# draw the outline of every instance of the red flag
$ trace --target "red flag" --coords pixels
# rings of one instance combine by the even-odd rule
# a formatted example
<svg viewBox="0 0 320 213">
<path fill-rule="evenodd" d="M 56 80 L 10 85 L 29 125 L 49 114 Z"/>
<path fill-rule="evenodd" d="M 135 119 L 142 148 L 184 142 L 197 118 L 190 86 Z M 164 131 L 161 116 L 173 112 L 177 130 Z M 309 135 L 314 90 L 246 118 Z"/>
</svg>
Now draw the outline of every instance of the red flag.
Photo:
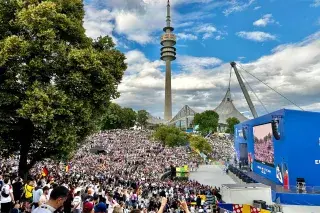
<svg viewBox="0 0 320 213">
<path fill-rule="evenodd" d="M 45 167 L 43 167 L 42 172 L 42 176 L 44 177 L 48 176 L 49 172 L 47 168 Z"/>
</svg>

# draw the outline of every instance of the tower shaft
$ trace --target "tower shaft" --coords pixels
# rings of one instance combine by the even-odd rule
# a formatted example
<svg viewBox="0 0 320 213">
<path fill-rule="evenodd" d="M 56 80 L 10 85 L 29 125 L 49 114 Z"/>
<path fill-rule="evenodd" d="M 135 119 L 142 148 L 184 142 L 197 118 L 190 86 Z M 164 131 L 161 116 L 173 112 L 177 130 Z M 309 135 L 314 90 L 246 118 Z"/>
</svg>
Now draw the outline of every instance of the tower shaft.
<svg viewBox="0 0 320 213">
<path fill-rule="evenodd" d="M 171 62 L 172 61 L 168 60 L 166 62 L 166 67 L 165 84 L 165 106 L 164 119 L 167 120 L 171 120 L 172 118 L 172 99 L 171 82 Z"/>
</svg>

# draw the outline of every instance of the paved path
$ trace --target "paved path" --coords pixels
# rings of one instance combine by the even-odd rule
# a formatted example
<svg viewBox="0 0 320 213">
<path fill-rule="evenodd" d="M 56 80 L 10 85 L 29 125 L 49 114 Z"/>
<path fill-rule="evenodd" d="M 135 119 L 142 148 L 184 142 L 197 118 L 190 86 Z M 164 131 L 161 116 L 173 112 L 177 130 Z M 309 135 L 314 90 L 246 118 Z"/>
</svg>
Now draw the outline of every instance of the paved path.
<svg viewBox="0 0 320 213">
<path fill-rule="evenodd" d="M 221 187 L 222 184 L 234 184 L 235 182 L 232 178 L 225 174 L 220 166 L 216 165 L 201 165 L 198 170 L 197 172 L 191 172 L 190 177 L 191 180 L 196 180 L 202 184 L 204 184 L 214 186 Z"/>
</svg>

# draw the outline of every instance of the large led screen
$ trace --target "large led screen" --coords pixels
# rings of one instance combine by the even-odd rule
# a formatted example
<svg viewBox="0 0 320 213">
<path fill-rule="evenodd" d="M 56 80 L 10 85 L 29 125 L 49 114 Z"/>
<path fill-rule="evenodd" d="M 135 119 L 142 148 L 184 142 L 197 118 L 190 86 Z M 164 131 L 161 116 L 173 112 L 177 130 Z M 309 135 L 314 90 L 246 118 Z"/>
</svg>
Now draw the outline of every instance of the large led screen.
<svg viewBox="0 0 320 213">
<path fill-rule="evenodd" d="M 254 145 L 254 157 L 255 161 L 271 166 L 274 166 L 274 150 L 273 141 L 272 126 L 270 122 L 266 124 L 255 126 L 253 127 Z"/>
</svg>

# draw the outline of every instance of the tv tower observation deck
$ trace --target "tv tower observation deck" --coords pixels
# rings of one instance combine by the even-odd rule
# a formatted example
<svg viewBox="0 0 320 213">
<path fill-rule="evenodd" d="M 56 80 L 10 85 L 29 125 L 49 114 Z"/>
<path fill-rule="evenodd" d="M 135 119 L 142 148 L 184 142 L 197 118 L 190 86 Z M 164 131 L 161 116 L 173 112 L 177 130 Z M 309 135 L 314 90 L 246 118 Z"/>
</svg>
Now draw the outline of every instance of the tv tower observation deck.
<svg viewBox="0 0 320 213">
<path fill-rule="evenodd" d="M 166 62 L 166 66 L 165 87 L 165 103 L 164 118 L 167 122 L 168 121 L 172 119 L 172 102 L 171 81 L 171 61 L 175 60 L 176 58 L 176 48 L 174 47 L 176 43 L 176 36 L 172 33 L 174 29 L 171 25 L 170 4 L 170 0 L 168 0 L 167 6 L 166 27 L 162 28 L 165 33 L 161 36 L 161 45 L 163 46 L 161 49 L 161 60 L 165 61 Z"/>
</svg>

